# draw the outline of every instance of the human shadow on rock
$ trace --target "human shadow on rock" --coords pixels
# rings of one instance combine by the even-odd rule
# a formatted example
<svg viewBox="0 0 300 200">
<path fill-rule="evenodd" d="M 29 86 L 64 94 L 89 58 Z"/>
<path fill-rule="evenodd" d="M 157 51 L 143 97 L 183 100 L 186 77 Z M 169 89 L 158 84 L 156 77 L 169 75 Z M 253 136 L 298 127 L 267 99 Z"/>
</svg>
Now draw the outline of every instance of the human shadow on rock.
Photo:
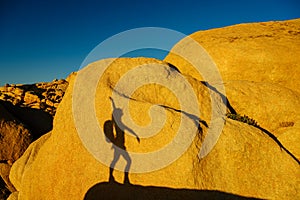
<svg viewBox="0 0 300 200">
<path fill-rule="evenodd" d="M 135 185 L 129 184 L 124 184 L 107 182 L 103 182 L 95 185 L 89 189 L 85 195 L 84 200 L 112 199 L 119 200 L 119 199 L 124 200 L 130 199 L 157 200 L 180 200 L 184 199 L 193 200 L 205 199 L 240 200 L 256 199 L 257 198 L 247 197 L 241 196 L 219 191 L 213 190 L 204 190 L 182 189 L 175 189 L 166 187 L 146 186 Z"/>
<path fill-rule="evenodd" d="M 12 115 L 22 123 L 28 126 L 32 133 L 33 139 L 34 140 L 38 139 L 41 136 L 52 130 L 53 126 L 53 117 L 49 114 L 41 110 L 27 107 L 23 107 L 15 105 L 9 102 L 3 101 L 0 100 L 0 104 Z"/>
<path fill-rule="evenodd" d="M 104 133 L 108 142 L 112 142 L 112 149 L 114 149 L 114 156 L 110 166 L 109 182 L 115 182 L 115 180 L 113 174 L 114 169 L 117 162 L 121 156 L 125 159 L 126 163 L 126 166 L 124 170 L 124 183 L 129 184 L 130 184 L 130 182 L 128 174 L 130 169 L 131 163 L 131 159 L 126 149 L 125 144 L 125 133 L 124 131 L 126 130 L 137 138 L 137 141 L 140 142 L 140 139 L 136 133 L 130 128 L 125 125 L 122 120 L 123 113 L 122 109 L 116 107 L 114 100 L 110 97 L 111 103 L 112 101 L 113 111 L 112 118 L 111 120 L 107 120 L 104 124 Z M 114 134 L 115 131 L 115 136 Z"/>
</svg>

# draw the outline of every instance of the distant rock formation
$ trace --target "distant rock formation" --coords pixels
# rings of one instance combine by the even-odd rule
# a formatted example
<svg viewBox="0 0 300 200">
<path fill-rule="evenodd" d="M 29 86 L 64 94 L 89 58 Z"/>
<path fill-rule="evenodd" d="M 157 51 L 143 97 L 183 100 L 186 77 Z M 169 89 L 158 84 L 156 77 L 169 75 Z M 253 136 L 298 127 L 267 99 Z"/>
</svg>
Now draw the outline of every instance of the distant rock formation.
<svg viewBox="0 0 300 200">
<path fill-rule="evenodd" d="M 132 198 L 146 195 L 146 199 L 160 197 L 173 199 L 194 198 L 198 197 L 221 199 L 245 199 L 249 198 L 272 199 L 300 199 L 300 189 L 299 182 L 300 166 L 299 137 L 300 73 L 299 41 L 300 19 L 288 21 L 245 24 L 199 32 L 190 35 L 206 49 L 216 63 L 223 78 L 226 91 L 226 96 L 213 88 L 198 74 L 188 62 L 172 53 L 178 48 L 182 51 L 186 50 L 184 39 L 178 43 L 164 61 L 147 58 L 118 58 L 106 69 L 95 90 L 87 86 L 89 84 L 75 85 L 81 74 L 96 73 L 83 68 L 77 75 L 69 78 L 69 85 L 55 115 L 52 131 L 44 135 L 30 145 L 23 155 L 13 165 L 9 177 L 16 190 L 8 199 L 91 199 L 115 197 L 127 198 L 129 191 Z M 185 152 L 170 165 L 145 173 L 124 173 L 118 170 L 113 170 L 115 182 L 111 181 L 111 171 L 108 166 L 94 158 L 105 153 L 105 145 L 101 146 L 92 137 L 88 140 L 96 151 L 93 156 L 82 142 L 82 135 L 78 135 L 78 118 L 74 117 L 73 108 L 74 95 L 73 88 L 80 88 L 80 102 L 84 102 L 89 93 L 93 92 L 95 98 L 92 103 L 95 114 L 91 113 L 101 127 L 112 118 L 112 104 L 110 97 L 114 94 L 128 100 L 132 119 L 137 124 L 145 126 L 156 120 L 164 120 L 164 126 L 154 135 L 143 138 L 140 134 L 140 140 L 129 134 L 120 139 L 128 152 L 148 153 L 156 151 L 171 143 L 180 127 L 184 127 L 185 134 L 189 135 L 194 126 L 198 132 Z M 187 89 L 180 84 L 183 78 L 190 84 L 198 100 L 199 115 L 195 116 L 183 109 L 175 94 L 160 84 L 149 84 L 132 91 L 128 90 L 129 84 L 117 89 L 117 84 L 124 75 L 129 73 L 138 66 L 147 66 L 154 69 L 178 89 L 178 94 L 187 94 Z M 206 157 L 199 159 L 198 154 L 204 139 L 211 125 L 212 97 L 218 99 L 217 110 L 226 103 L 227 119 L 224 115 L 224 127 L 216 145 Z M 76 109 L 80 110 L 79 118 L 83 124 L 84 136 L 94 135 L 96 129 L 89 129 L 93 122 L 81 118 L 88 110 L 77 105 Z M 132 170 L 141 167 L 150 167 L 165 160 L 154 157 L 151 164 L 148 159 L 136 166 L 132 157 Z M 127 80 L 134 84 L 149 78 L 147 73 L 141 73 L 139 77 L 134 76 Z M 112 60 L 107 59 L 92 63 L 88 66 L 97 69 L 103 67 Z M 165 112 L 166 119 L 161 118 L 158 114 L 151 119 L 150 114 Z M 166 159 L 177 153 L 176 149 L 169 149 Z M 128 174 L 131 184 L 120 184 Z M 120 160 L 119 166 L 127 165 L 130 159 Z M 188 119 L 187 124 L 181 123 L 183 118 Z M 138 128 L 131 129 L 139 135 Z M 194 56 L 195 51 L 185 52 Z M 176 141 L 179 145 L 185 137 Z M 36 106 L 35 102 L 27 104 Z M 51 113 L 49 109 L 44 111 Z"/>
<path fill-rule="evenodd" d="M 63 80 L 54 80 L 53 82 L 49 82 L 25 85 L 21 84 L 7 84 L 3 87 L 0 87 L 0 100 L 6 101 L 11 103 L 16 106 L 26 107 L 35 109 L 39 109 L 48 113 L 54 116 L 54 115 L 68 85 L 68 81 L 61 79 Z"/>
</svg>

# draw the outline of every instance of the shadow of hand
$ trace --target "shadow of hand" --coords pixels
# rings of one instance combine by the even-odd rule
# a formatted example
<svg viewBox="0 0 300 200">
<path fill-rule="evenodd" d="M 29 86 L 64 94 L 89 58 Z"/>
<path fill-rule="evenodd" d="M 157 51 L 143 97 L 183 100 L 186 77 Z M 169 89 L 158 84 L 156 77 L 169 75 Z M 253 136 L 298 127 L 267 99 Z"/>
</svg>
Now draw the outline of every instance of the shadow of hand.
<svg viewBox="0 0 300 200">
<path fill-rule="evenodd" d="M 140 144 L 140 139 L 137 135 L 136 138 L 137 140 Z"/>
</svg>

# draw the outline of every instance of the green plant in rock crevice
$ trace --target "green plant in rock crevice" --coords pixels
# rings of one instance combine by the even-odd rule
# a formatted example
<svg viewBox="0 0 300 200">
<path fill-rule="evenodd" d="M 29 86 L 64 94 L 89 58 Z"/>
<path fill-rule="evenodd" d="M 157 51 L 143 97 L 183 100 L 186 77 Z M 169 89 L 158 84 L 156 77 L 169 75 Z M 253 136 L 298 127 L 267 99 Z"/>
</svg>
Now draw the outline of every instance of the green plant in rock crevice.
<svg viewBox="0 0 300 200">
<path fill-rule="evenodd" d="M 227 112 L 226 117 L 227 117 L 233 120 L 239 121 L 250 125 L 255 127 L 259 127 L 258 123 L 253 119 L 245 115 L 243 115 L 243 116 L 237 113 L 238 114 L 228 113 Z"/>
</svg>

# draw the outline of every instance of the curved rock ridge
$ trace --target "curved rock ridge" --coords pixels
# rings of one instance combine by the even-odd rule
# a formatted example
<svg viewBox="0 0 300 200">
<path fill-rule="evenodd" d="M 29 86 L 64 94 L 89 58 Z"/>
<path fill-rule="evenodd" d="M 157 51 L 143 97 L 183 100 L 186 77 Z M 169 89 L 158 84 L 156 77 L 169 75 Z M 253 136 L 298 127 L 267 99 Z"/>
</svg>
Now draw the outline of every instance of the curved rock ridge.
<svg viewBox="0 0 300 200">
<path fill-rule="evenodd" d="M 182 116 L 186 115 L 176 95 L 162 85 L 150 84 L 137 88 L 133 93 L 129 93 L 127 89 L 134 83 L 141 79 L 137 77 L 131 80 L 132 82 L 120 90 L 115 91 L 117 83 L 128 73 L 137 67 L 147 65 L 156 69 L 162 70 L 160 74 L 166 74 L 166 78 L 175 85 L 181 82 L 179 77 L 184 77 L 192 87 L 196 95 L 200 113 L 197 133 L 191 144 L 181 156 L 169 165 L 157 170 L 144 173 L 129 173 L 128 177 L 132 185 L 146 186 L 152 186 L 156 188 L 156 192 L 164 192 L 166 188 L 172 188 L 176 191 L 181 189 L 192 190 L 196 192 L 213 191 L 223 192 L 232 195 L 228 198 L 236 199 L 251 197 L 267 199 L 293 199 L 299 197 L 299 164 L 287 152 L 282 150 L 276 141 L 261 130 L 250 125 L 229 119 L 224 120 L 224 127 L 216 145 L 206 158 L 199 159 L 198 155 L 203 139 L 206 135 L 210 124 L 211 110 L 211 102 L 210 89 L 202 82 L 188 75 L 184 75 L 184 71 L 177 65 L 182 74 L 175 70 L 166 62 L 147 58 L 121 58 L 115 60 L 105 71 L 98 83 L 95 92 L 95 116 L 100 127 L 103 128 L 105 122 L 112 119 L 112 104 L 109 97 L 123 96 L 121 98 L 129 98 L 130 114 L 135 123 L 141 125 L 148 125 L 151 121 L 151 107 L 159 106 L 164 109 L 166 118 L 163 128 L 150 137 L 136 137 L 125 130 L 125 142 L 126 150 L 130 152 L 148 153 L 164 147 L 172 141 L 181 125 Z M 31 144 L 25 153 L 13 166 L 9 177 L 17 190 L 10 199 L 88 199 L 91 190 L 100 184 L 108 182 L 111 178 L 109 167 L 95 158 L 105 153 L 105 145 L 97 146 L 98 137 L 89 137 L 89 143 L 99 151 L 92 155 L 88 146 L 84 146 L 78 134 L 78 121 L 74 120 L 73 103 L 74 90 L 79 75 L 85 72 L 87 68 L 83 68 L 76 76 L 71 78 L 69 86 L 64 97 L 57 110 L 51 135 L 45 136 Z M 113 174 L 115 181 L 122 183 L 127 174 L 114 169 Z M 88 83 L 81 85 L 81 98 L 83 102 L 91 92 L 91 88 L 85 88 Z M 91 64 L 87 67 L 105 68 L 111 60 L 102 60 Z M 85 136 L 94 136 L 95 134 L 89 132 L 89 126 L 93 123 L 88 121 Z M 127 161 L 120 159 L 116 166 L 124 167 Z M 221 101 L 223 97 L 218 93 L 213 91 L 212 94 Z M 130 191 L 131 185 L 123 185 L 125 191 Z M 178 93 L 183 94 L 187 92 L 186 88 L 181 88 Z M 134 158 L 132 158 L 132 169 L 136 168 Z M 114 157 L 112 153 L 108 159 L 110 164 Z M 86 111 L 84 106 L 80 116 L 84 116 Z M 144 161 L 146 166 L 157 164 Z M 171 150 L 169 155 L 179 153 L 175 150 Z M 239 106 L 242 112 L 243 104 L 233 103 Z M 137 136 L 142 132 L 136 132 Z M 98 191 L 100 195 L 104 191 Z"/>
<path fill-rule="evenodd" d="M 270 83 L 291 89 L 299 93 L 300 91 L 300 82 L 299 78 L 300 68 L 300 37 L 300 19 L 293 19 L 295 20 L 241 24 L 227 27 L 195 32 L 189 36 L 199 43 L 210 55 L 217 65 L 224 81 L 231 80 L 245 80 L 259 82 Z M 202 77 L 193 68 L 193 66 L 182 58 L 173 54 L 178 48 L 185 51 L 189 38 L 185 38 L 173 47 L 170 54 L 166 56 L 165 61 L 170 63 L 177 67 L 182 73 L 190 75 L 202 81 Z M 195 51 L 185 53 L 193 55 Z"/>
</svg>

